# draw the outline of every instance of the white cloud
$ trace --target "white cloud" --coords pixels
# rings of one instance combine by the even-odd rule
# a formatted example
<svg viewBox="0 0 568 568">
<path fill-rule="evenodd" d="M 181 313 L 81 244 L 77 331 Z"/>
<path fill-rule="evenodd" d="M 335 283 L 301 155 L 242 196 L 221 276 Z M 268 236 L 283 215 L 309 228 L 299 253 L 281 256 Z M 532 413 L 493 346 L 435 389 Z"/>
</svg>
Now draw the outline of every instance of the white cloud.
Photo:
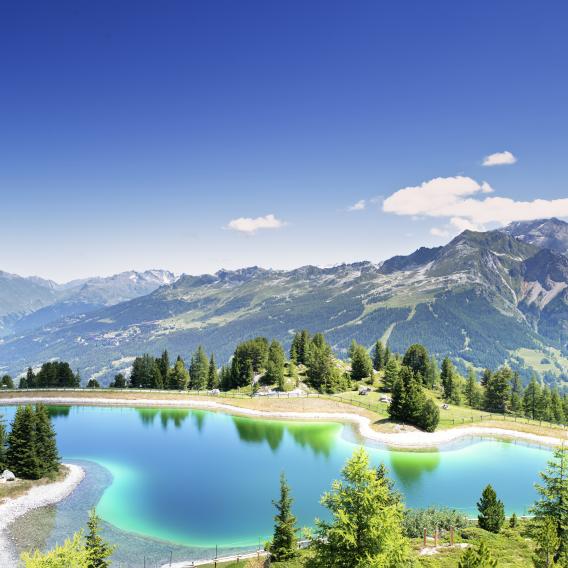
<svg viewBox="0 0 568 568">
<path fill-rule="evenodd" d="M 446 229 L 442 228 L 434 227 L 430 229 L 430 234 L 434 236 L 444 238 L 450 236 L 450 232 Z"/>
<path fill-rule="evenodd" d="M 484 166 L 488 166 L 511 165 L 517 162 L 517 158 L 509 151 L 504 151 L 491 154 L 485 157 L 482 164 Z"/>
<path fill-rule="evenodd" d="M 269 214 L 264 216 L 255 218 L 243 217 L 231 220 L 227 225 L 227 229 L 233 230 L 248 235 L 254 235 L 258 230 L 273 229 L 278 229 L 286 226 L 286 223 L 276 218 L 274 214 Z"/>
<path fill-rule="evenodd" d="M 354 204 L 348 207 L 347 211 L 360 211 L 366 209 L 367 203 L 366 199 L 361 199 Z"/>
<path fill-rule="evenodd" d="M 430 232 L 436 236 L 445 236 L 451 232 L 462 231 L 466 229 L 483 230 L 487 224 L 505 225 L 511 222 L 551 217 L 568 217 L 568 198 L 548 200 L 538 199 L 531 201 L 518 201 L 508 198 L 493 196 L 480 197 L 494 191 L 486 182 L 480 183 L 469 177 L 457 176 L 446 178 L 437 178 L 424 182 L 420 186 L 401 188 L 383 201 L 383 211 L 394 214 L 415 217 L 429 217 L 447 220 L 447 225 L 442 228 L 435 228 Z"/>
</svg>

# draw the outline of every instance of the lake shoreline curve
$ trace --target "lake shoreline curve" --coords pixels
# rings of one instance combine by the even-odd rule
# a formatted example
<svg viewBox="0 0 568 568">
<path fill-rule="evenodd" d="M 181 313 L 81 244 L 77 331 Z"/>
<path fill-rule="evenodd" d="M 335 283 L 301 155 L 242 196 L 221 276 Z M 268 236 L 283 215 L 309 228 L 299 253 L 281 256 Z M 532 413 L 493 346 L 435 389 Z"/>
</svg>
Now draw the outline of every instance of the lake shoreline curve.
<svg viewBox="0 0 568 568">
<path fill-rule="evenodd" d="M 505 428 L 478 426 L 459 426 L 430 433 L 412 429 L 395 432 L 382 432 L 372 429 L 372 419 L 352 412 L 272 411 L 248 408 L 209 400 L 141 399 L 93 397 L 34 397 L 0 398 L 0 404 L 8 405 L 41 403 L 61 405 L 183 408 L 218 411 L 229 414 L 266 419 L 278 419 L 296 421 L 324 421 L 354 424 L 362 437 L 372 442 L 383 444 L 391 448 L 415 450 L 439 447 L 466 438 L 484 438 L 513 439 L 535 444 L 555 447 L 568 443 L 568 436 L 560 437 L 543 435 Z"/>
<path fill-rule="evenodd" d="M 85 476 L 85 472 L 83 468 L 75 464 L 64 463 L 63 465 L 67 468 L 68 472 L 64 479 L 43 485 L 33 487 L 23 495 L 13 498 L 9 498 L 0 504 L 0 566 L 13 566 L 19 561 L 14 552 L 14 546 L 8 532 L 9 525 L 19 518 L 32 510 L 60 502 L 71 494 L 83 480 Z"/>
</svg>

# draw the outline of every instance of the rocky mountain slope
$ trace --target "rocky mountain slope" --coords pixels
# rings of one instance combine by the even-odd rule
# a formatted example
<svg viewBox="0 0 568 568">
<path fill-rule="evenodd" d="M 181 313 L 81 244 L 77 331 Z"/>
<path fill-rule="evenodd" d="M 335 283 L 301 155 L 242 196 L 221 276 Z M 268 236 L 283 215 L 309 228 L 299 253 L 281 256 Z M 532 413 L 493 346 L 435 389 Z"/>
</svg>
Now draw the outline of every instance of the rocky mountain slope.
<svg viewBox="0 0 568 568">
<path fill-rule="evenodd" d="M 176 278 L 173 273 L 162 270 L 151 270 L 143 272 L 129 271 L 107 277 L 97 277 L 77 280 L 62 284 L 36 277 L 25 278 L 0 271 L 0 337 L 32 330 L 64 317 L 74 315 L 84 314 L 102 307 L 115 304 L 148 294 L 160 286 L 172 283 Z"/>
<path fill-rule="evenodd" d="M 534 229 L 516 224 L 506 230 L 481 233 L 466 231 L 441 248 L 421 249 L 406 257 L 395 257 L 380 264 L 364 262 L 327 268 L 308 266 L 289 271 L 266 270 L 256 267 L 199 276 L 184 276 L 145 295 L 111 305 L 95 307 L 87 313 L 67 315 L 33 330 L 4 338 L 0 344 L 0 366 L 14 373 L 53 357 L 67 359 L 85 378 L 96 376 L 104 381 L 129 366 L 132 357 L 146 351 L 157 354 L 163 348 L 186 357 L 200 344 L 217 355 L 219 362 L 227 360 L 237 342 L 259 334 L 277 338 L 288 344 L 294 329 L 323 330 L 339 355 L 343 357 L 352 338 L 369 346 L 380 337 L 395 351 L 403 351 L 411 342 L 422 342 L 439 357 L 450 355 L 459 365 L 496 366 L 507 361 L 527 377 L 530 367 L 550 380 L 562 383 L 568 371 L 568 257 L 554 248 L 544 248 L 511 233 L 534 234 Z M 568 224 L 551 219 L 564 230 Z"/>
</svg>

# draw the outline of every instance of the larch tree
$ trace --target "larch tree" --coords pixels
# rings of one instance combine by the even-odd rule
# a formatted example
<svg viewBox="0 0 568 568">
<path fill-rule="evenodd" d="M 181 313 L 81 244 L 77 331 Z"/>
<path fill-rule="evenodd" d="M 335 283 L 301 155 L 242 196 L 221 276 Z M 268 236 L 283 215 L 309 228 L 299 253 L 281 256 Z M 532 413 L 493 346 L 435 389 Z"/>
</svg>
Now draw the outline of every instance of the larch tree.
<svg viewBox="0 0 568 568">
<path fill-rule="evenodd" d="M 555 563 L 561 560 L 566 563 L 560 566 L 568 566 L 568 446 L 564 445 L 554 450 L 553 459 L 549 462 L 545 471 L 540 473 L 541 483 L 535 486 L 540 497 L 529 511 L 534 515 L 534 523 L 542 529 L 544 523 L 553 523 L 558 540 L 553 557 Z"/>
<path fill-rule="evenodd" d="M 85 549 L 87 557 L 88 568 L 108 568 L 112 565 L 109 560 L 115 550 L 114 546 L 108 544 L 100 535 L 99 518 L 94 510 L 90 510 L 89 517 L 87 524 L 88 531 L 85 540 Z"/>
<path fill-rule="evenodd" d="M 363 448 L 355 451 L 342 470 L 341 479 L 333 482 L 331 490 L 323 495 L 321 502 L 330 512 L 330 521 L 316 520 L 316 532 L 312 540 L 314 555 L 308 562 L 307 566 L 315 568 L 402 568 L 411 565 L 409 544 L 403 532 L 403 506 L 398 502 L 394 501 L 386 481 L 377 475 L 376 469 L 370 467 L 369 456 Z"/>
<path fill-rule="evenodd" d="M 274 518 L 275 524 L 273 538 L 270 547 L 271 558 L 277 561 L 285 561 L 291 559 L 297 554 L 298 546 L 296 522 L 296 518 L 292 513 L 292 506 L 293 500 L 290 494 L 290 488 L 287 482 L 284 473 L 280 478 L 280 496 L 278 500 L 273 502 L 277 512 Z"/>
</svg>

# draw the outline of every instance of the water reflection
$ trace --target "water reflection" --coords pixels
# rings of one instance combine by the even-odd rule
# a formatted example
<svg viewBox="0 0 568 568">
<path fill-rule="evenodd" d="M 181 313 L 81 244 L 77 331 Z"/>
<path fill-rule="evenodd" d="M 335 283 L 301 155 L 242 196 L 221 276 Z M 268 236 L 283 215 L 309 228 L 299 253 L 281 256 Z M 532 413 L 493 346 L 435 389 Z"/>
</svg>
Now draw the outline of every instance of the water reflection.
<svg viewBox="0 0 568 568">
<path fill-rule="evenodd" d="M 441 460 L 441 454 L 436 450 L 432 450 L 427 452 L 412 452 L 390 451 L 390 457 L 391 469 L 404 489 L 408 489 L 417 484 L 423 475 L 434 472 L 439 467 Z"/>
<path fill-rule="evenodd" d="M 69 406 L 53 406 L 51 405 L 46 407 L 48 413 L 51 418 L 64 417 L 68 417 L 70 413 L 71 407 Z"/>
<path fill-rule="evenodd" d="M 310 448 L 316 454 L 329 455 L 335 442 L 335 436 L 341 426 L 334 424 L 300 424 L 258 420 L 233 416 L 233 421 L 241 441 L 248 443 L 259 444 L 266 442 L 273 452 L 276 452 L 284 441 L 285 434 L 289 435 L 298 446 Z"/>
<path fill-rule="evenodd" d="M 175 428 L 180 428 L 190 414 L 190 410 L 180 409 L 169 409 L 147 408 L 135 408 L 142 422 L 146 426 L 152 426 L 155 420 L 158 415 L 163 429 L 166 430 L 171 422 Z M 198 423 L 198 429 L 201 429 L 201 425 Z"/>
</svg>

